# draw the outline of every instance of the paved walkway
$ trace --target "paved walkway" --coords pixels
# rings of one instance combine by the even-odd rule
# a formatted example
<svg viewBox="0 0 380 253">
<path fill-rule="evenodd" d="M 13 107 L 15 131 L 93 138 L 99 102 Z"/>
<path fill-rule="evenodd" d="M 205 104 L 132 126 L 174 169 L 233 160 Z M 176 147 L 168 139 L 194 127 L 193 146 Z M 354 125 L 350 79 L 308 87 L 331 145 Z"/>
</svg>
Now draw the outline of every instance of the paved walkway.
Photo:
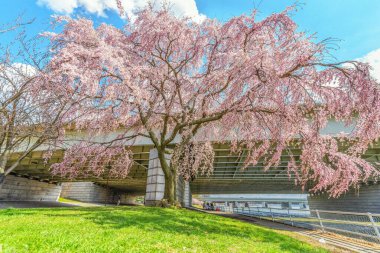
<svg viewBox="0 0 380 253">
<path fill-rule="evenodd" d="M 297 232 L 306 231 L 304 230 L 306 229 L 297 227 L 289 226 L 285 224 L 274 222 L 268 220 L 264 220 L 252 217 L 240 215 L 238 214 L 229 213 L 217 212 L 209 212 L 217 215 L 226 217 L 236 219 L 257 225 L 278 230 L 288 231 Z"/>
<path fill-rule="evenodd" d="M 77 205 L 58 202 L 42 201 L 0 201 L 0 209 L 11 208 L 45 208 L 64 207 L 73 207 Z"/>
<path fill-rule="evenodd" d="M 302 235 L 307 236 L 311 238 L 317 239 L 318 241 L 322 241 L 322 239 L 325 243 L 333 245 L 341 248 L 348 249 L 352 252 L 369 253 L 380 253 L 380 245 L 378 244 L 373 243 L 369 243 L 365 241 L 357 240 L 332 233 L 324 233 L 320 231 L 314 231 L 316 230 L 310 231 L 311 230 L 307 231 L 304 231 L 300 232 Z"/>
<path fill-rule="evenodd" d="M 255 217 L 246 216 L 232 213 L 228 213 L 202 210 L 195 208 L 190 208 L 193 210 L 204 212 L 221 216 L 239 220 L 275 230 L 292 232 L 305 237 L 308 237 L 316 242 L 320 243 L 322 245 L 330 245 L 333 252 L 349 252 L 372 253 L 380 253 L 380 245 L 350 238 L 332 233 L 322 233 L 321 231 L 305 229 L 267 220 L 263 220 Z"/>
</svg>

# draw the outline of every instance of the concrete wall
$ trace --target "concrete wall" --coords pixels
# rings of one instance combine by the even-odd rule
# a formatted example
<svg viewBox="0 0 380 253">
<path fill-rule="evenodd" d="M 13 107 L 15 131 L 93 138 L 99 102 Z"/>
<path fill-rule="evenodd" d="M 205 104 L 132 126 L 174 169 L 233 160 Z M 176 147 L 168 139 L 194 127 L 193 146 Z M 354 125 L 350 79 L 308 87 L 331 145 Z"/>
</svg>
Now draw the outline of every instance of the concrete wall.
<svg viewBox="0 0 380 253">
<path fill-rule="evenodd" d="M 102 203 L 109 203 L 114 202 L 114 193 L 108 189 L 102 186 L 94 184 L 93 182 L 70 182 L 66 183 L 62 183 L 62 188 L 61 197 L 76 200 L 85 202 Z"/>
<path fill-rule="evenodd" d="M 136 203 L 135 199 L 136 199 L 137 196 L 126 193 L 118 195 L 120 196 L 120 203 L 122 204 L 131 205 L 135 205 Z"/>
<path fill-rule="evenodd" d="M 310 209 L 328 210 L 332 210 L 354 212 L 363 212 L 380 213 L 380 184 L 374 184 L 376 185 L 362 186 L 357 192 L 351 191 L 345 194 L 338 198 L 330 198 L 326 195 L 314 196 L 309 196 L 308 199 Z"/>
<path fill-rule="evenodd" d="M 16 176 L 8 175 L 2 185 L 0 185 L 0 200 L 7 201 L 57 201 L 60 195 L 61 191 L 61 186 L 56 184 L 51 184 L 47 183 Z"/>
<path fill-rule="evenodd" d="M 112 203 L 116 204 L 120 199 L 120 204 L 135 204 L 135 196 L 127 193 L 122 193 L 114 189 L 105 187 L 101 185 L 98 185 L 92 182 L 69 182 L 65 183 L 62 183 L 62 188 L 61 197 L 80 201 L 84 202 L 97 203 Z"/>
</svg>

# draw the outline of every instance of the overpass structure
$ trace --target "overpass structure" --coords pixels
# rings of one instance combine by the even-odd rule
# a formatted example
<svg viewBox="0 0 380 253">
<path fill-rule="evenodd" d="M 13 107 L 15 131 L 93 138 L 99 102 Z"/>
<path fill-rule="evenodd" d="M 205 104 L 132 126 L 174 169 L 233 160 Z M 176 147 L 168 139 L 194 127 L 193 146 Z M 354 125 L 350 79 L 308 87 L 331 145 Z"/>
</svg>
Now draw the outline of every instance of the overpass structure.
<svg viewBox="0 0 380 253">
<path fill-rule="evenodd" d="M 43 158 L 44 148 L 37 149 L 21 162 L 12 175 L 7 177 L 0 191 L 0 200 L 53 200 L 58 198 L 59 194 L 66 197 L 91 202 L 113 202 L 120 200 L 128 204 L 132 196 L 145 195 L 145 199 L 148 204 L 153 204 L 163 197 L 165 181 L 154 147 L 147 139 L 138 139 L 132 147 L 134 163 L 127 178 L 121 179 L 104 176 L 100 178 L 77 178 L 73 181 L 52 175 L 50 171 L 51 164 L 61 161 L 64 154 L 64 150 L 56 150 L 47 164 Z M 287 172 L 287 163 L 290 157 L 285 152 L 281 158 L 281 162 L 278 166 L 265 171 L 262 163 L 242 169 L 246 153 L 234 154 L 230 152 L 229 144 L 214 144 L 215 153 L 214 170 L 213 174 L 209 176 L 200 176 L 190 183 L 179 180 L 177 187 L 177 196 L 183 205 L 189 205 L 191 201 L 191 194 L 252 194 L 265 193 L 276 194 L 302 193 L 302 189 L 294 184 L 294 178 Z M 309 202 L 310 208 L 358 211 L 369 211 L 380 213 L 380 186 L 371 181 L 369 185 L 363 186 L 359 192 L 349 192 L 338 200 L 332 200 L 324 196 L 309 196 Z M 380 143 L 368 150 L 362 157 L 368 161 L 373 162 L 380 162 Z M 337 134 L 343 130 L 347 131 L 351 130 L 335 122 L 330 122 L 323 131 L 327 134 Z M 293 149 L 292 152 L 296 159 L 300 157 L 300 150 Z M 79 134 L 73 132 L 71 138 L 75 140 Z M 16 152 L 11 159 L 17 159 Z"/>
</svg>

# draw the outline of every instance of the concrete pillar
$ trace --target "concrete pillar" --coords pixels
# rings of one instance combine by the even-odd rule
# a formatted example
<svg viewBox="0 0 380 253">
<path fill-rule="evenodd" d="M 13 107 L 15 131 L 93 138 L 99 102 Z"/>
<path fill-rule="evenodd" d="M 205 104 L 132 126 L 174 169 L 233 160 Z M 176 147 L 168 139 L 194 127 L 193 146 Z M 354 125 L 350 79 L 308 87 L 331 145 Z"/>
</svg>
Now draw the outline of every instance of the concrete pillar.
<svg viewBox="0 0 380 253">
<path fill-rule="evenodd" d="M 7 201 L 57 201 L 60 195 L 61 191 L 61 184 L 52 184 L 26 178 L 9 175 L 7 175 L 2 185 L 0 185 L 0 200 Z"/>
<path fill-rule="evenodd" d="M 157 149 L 151 149 L 149 156 L 149 167 L 147 173 L 147 182 L 145 200 L 145 205 L 149 206 L 153 206 L 155 205 L 164 198 L 165 186 L 165 178 L 164 173 L 161 167 L 158 157 Z M 177 201 L 181 203 L 182 206 L 191 206 L 191 195 L 189 183 L 185 181 L 180 177 L 177 179 L 176 192 Z M 165 157 L 170 164 L 170 158 L 171 156 L 167 154 Z"/>
<path fill-rule="evenodd" d="M 176 197 L 178 202 L 183 206 L 184 206 L 184 195 L 185 185 L 185 181 L 181 178 L 183 177 L 179 177 L 177 180 L 176 189 Z"/>
<path fill-rule="evenodd" d="M 191 207 L 192 205 L 192 199 L 191 190 L 189 182 L 186 182 L 185 180 L 184 189 L 184 201 L 183 206 L 186 207 Z"/>
<path fill-rule="evenodd" d="M 145 200 L 145 205 L 152 206 L 156 205 L 156 203 L 162 200 L 164 196 L 165 186 L 165 177 L 159 161 L 157 149 L 151 149 L 149 156 L 149 167 L 147 173 L 147 182 Z M 170 160 L 170 155 L 166 155 L 167 160 Z"/>
</svg>

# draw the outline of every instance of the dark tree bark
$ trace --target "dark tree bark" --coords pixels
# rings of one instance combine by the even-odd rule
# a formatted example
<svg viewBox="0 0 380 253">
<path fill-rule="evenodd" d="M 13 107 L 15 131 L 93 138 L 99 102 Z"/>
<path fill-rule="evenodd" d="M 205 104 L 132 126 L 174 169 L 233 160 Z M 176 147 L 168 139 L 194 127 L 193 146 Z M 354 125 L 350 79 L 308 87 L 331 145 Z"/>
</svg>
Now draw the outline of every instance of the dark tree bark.
<svg viewBox="0 0 380 253">
<path fill-rule="evenodd" d="M 176 195 L 176 184 L 177 179 L 175 174 L 173 173 L 169 173 L 165 175 L 165 189 L 164 198 L 168 200 L 169 204 L 175 204 L 176 200 L 177 202 Z"/>
<path fill-rule="evenodd" d="M 5 174 L 4 173 L 0 173 L 0 187 L 2 185 L 5 180 Z"/>
</svg>

